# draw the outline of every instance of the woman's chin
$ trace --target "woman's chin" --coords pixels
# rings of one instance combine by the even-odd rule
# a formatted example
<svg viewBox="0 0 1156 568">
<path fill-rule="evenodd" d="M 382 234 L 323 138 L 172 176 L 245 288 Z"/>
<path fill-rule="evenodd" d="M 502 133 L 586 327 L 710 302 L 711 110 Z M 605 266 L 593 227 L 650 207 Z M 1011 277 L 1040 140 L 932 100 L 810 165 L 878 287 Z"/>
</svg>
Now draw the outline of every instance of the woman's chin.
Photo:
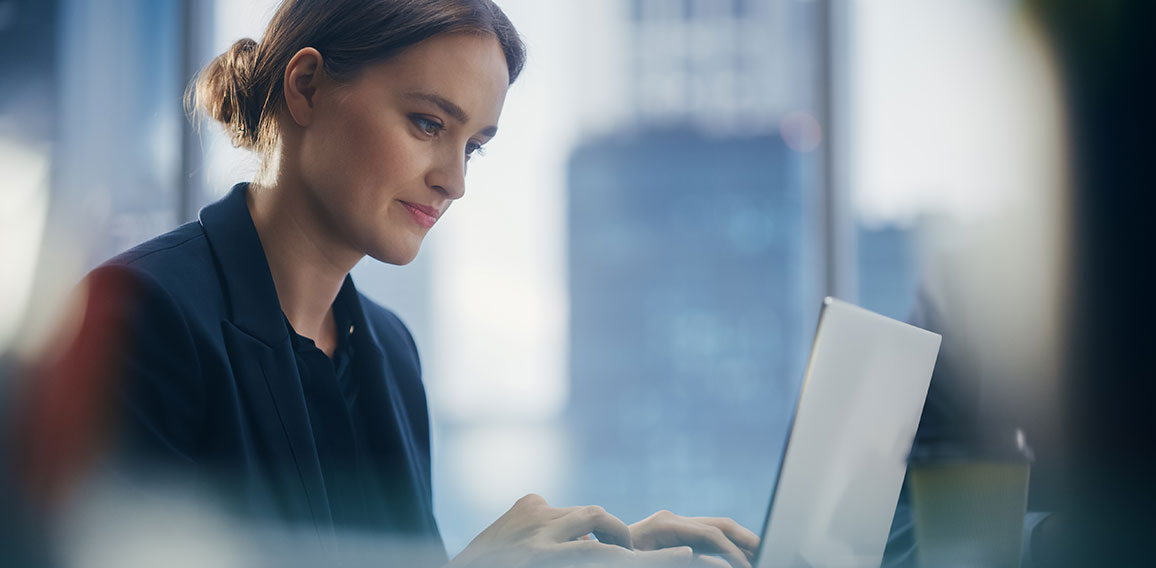
<svg viewBox="0 0 1156 568">
<path fill-rule="evenodd" d="M 411 245 L 401 246 L 384 247 L 376 251 L 368 252 L 367 255 L 381 262 L 400 266 L 407 265 L 415 259 L 420 249 L 421 242 L 419 241 Z"/>
</svg>

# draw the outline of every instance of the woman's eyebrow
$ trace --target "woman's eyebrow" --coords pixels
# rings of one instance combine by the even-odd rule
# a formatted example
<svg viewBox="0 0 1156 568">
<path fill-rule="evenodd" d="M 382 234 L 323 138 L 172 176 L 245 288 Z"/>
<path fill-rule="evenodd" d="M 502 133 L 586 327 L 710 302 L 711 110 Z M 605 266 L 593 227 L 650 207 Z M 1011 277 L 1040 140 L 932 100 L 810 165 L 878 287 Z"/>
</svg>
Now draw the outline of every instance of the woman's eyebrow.
<svg viewBox="0 0 1156 568">
<path fill-rule="evenodd" d="M 470 121 L 467 113 L 459 106 L 445 98 L 435 94 L 420 92 L 407 92 L 404 96 L 408 98 L 422 100 L 433 103 L 439 107 L 458 122 L 464 124 Z"/>
<path fill-rule="evenodd" d="M 439 95 L 417 91 L 411 91 L 403 95 L 408 98 L 430 102 L 436 105 L 459 123 L 464 124 L 469 123 L 469 116 L 461 107 L 446 98 Z M 490 126 L 483 130 L 482 134 L 489 136 L 493 136 L 497 130 L 497 126 Z"/>
</svg>

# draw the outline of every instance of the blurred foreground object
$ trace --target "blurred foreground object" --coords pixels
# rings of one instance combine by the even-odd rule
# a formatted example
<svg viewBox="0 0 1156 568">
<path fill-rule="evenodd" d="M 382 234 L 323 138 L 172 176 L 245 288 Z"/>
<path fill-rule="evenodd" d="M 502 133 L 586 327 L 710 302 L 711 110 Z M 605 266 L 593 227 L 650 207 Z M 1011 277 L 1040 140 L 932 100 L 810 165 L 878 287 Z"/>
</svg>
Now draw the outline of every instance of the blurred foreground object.
<svg viewBox="0 0 1156 568">
<path fill-rule="evenodd" d="M 916 449 L 909 460 L 909 478 L 913 500 L 919 562 L 920 566 L 958 566 L 1019 567 L 1023 551 L 1022 539 L 1029 487 L 1032 456 L 1021 431 L 1016 429 L 1015 436 L 1007 436 L 1004 444 L 973 444 Z"/>
<path fill-rule="evenodd" d="M 1070 138 L 1071 205 L 1073 229 L 1070 276 L 1072 299 L 1063 377 L 1070 474 L 1068 509 L 1058 514 L 1052 529 L 1041 532 L 1038 546 L 1051 554 L 1041 564 L 1079 566 L 1121 566 L 1150 565 L 1153 554 L 1156 460 L 1152 454 L 1156 433 L 1156 312 L 1152 297 L 1156 290 L 1156 233 L 1153 228 L 1153 213 L 1156 209 L 1156 168 L 1152 167 L 1156 121 L 1156 39 L 1151 27 L 1156 18 L 1156 4 L 1145 0 L 1028 0 L 1051 37 L 1063 78 Z"/>
</svg>

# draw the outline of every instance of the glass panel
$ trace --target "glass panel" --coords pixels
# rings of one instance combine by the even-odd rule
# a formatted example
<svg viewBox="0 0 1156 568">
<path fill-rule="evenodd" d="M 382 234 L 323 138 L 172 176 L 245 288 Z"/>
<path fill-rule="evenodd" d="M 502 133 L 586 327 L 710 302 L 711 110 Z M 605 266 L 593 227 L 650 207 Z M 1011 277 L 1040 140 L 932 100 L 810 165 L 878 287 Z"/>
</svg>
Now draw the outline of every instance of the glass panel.
<svg viewBox="0 0 1156 568">
<path fill-rule="evenodd" d="M 757 532 L 762 524 L 817 314 L 818 246 L 813 229 L 817 194 L 818 140 L 798 145 L 790 116 L 814 117 L 814 6 L 803 2 L 743 2 L 741 12 L 727 3 L 696 3 L 681 22 L 643 14 L 623 29 L 626 60 L 622 83 L 629 97 L 621 102 L 619 122 L 596 132 L 582 132 L 569 156 L 567 185 L 570 314 L 570 404 L 564 421 L 570 433 L 571 493 L 575 502 L 600 504 L 630 523 L 663 508 L 687 515 L 730 516 Z"/>
<path fill-rule="evenodd" d="M 1000 245 L 989 265 L 973 267 L 989 277 L 988 292 L 1003 278 L 1001 297 L 1040 283 L 1024 269 L 1041 263 L 1055 251 L 1055 245 L 1035 246 L 1057 228 L 1056 204 L 1061 199 L 1057 164 L 1059 134 L 1055 79 L 1039 38 L 1013 4 L 953 0 L 937 3 L 855 3 L 846 56 L 851 75 L 845 111 L 848 118 L 850 193 L 856 214 L 858 242 L 858 288 L 862 305 L 902 320 L 910 316 L 918 288 L 934 287 L 945 266 L 929 266 L 928 260 L 951 263 L 1003 233 L 1019 236 Z M 1041 289 L 1027 303 L 1040 307 L 1053 292 Z M 1001 258 L 1017 258 L 1018 266 L 992 273 Z M 1012 310 L 1034 309 L 1022 304 Z"/>
<path fill-rule="evenodd" d="M 849 131 L 848 176 L 857 225 L 858 289 L 863 306 L 941 332 L 943 342 L 917 439 L 933 440 L 961 432 L 973 436 L 979 421 L 986 433 L 1021 430 L 1034 450 L 1031 507 L 1056 496 L 1057 481 L 1062 479 L 1058 382 L 1062 369 L 1065 288 L 1071 284 L 1066 249 L 1073 233 L 1068 224 L 1063 128 L 1058 75 L 1038 28 L 1017 3 L 949 0 L 938 2 L 855 2 L 846 66 L 853 70 L 846 110 Z"/>
<path fill-rule="evenodd" d="M 433 420 L 435 505 L 448 551 L 455 554 L 525 493 L 538 492 L 556 506 L 595 503 L 631 522 L 662 508 L 690 515 L 731 515 L 757 532 L 761 526 L 818 312 L 822 247 L 816 227 L 821 133 L 815 121 L 816 65 L 815 4 L 782 0 L 745 0 L 719 4 L 681 0 L 600 0 L 577 3 L 506 0 L 499 2 L 527 40 L 530 63 L 507 97 L 499 134 L 470 166 L 467 194 L 429 235 L 416 262 L 401 268 L 366 260 L 353 271 L 361 291 L 402 315 L 418 342 Z M 268 7 L 239 9 L 217 1 L 215 53 L 242 36 L 258 37 L 270 14 Z M 252 158 L 210 139 L 205 172 L 221 190 L 252 173 Z"/>
<path fill-rule="evenodd" d="M 86 243 L 90 265 L 175 227 L 178 198 L 183 89 L 181 44 L 182 31 L 178 3 L 129 0 L 97 4 L 85 1 L 61 1 L 61 64 L 58 114 L 60 141 L 55 157 L 54 195 L 63 208 L 61 214 L 82 214 L 82 224 L 94 238 Z"/>
<path fill-rule="evenodd" d="M 0 83 L 6 87 L 0 90 L 0 172 L 4 173 L 0 191 L 0 261 L 4 274 L 0 279 L 0 361 L 7 355 L 10 343 L 14 345 L 27 333 L 25 317 L 33 300 L 38 300 L 34 284 L 39 250 L 47 215 L 52 152 L 55 145 L 57 123 L 54 112 L 57 94 L 57 1 L 0 2 Z M 7 377 L 0 363 L 0 401 L 7 393 Z"/>
</svg>

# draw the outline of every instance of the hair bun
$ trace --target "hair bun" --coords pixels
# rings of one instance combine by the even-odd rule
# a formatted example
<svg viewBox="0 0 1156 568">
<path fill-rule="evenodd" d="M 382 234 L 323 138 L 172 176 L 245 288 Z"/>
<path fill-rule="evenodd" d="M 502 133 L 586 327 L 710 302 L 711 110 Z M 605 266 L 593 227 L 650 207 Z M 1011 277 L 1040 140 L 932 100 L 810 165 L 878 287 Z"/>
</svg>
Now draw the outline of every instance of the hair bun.
<svg viewBox="0 0 1156 568">
<path fill-rule="evenodd" d="M 253 87 L 253 78 L 257 55 L 258 43 L 249 37 L 236 42 L 224 53 L 215 58 L 198 76 L 191 99 L 195 107 L 222 124 L 236 146 L 257 149 L 262 101 L 257 100 Z"/>
</svg>

